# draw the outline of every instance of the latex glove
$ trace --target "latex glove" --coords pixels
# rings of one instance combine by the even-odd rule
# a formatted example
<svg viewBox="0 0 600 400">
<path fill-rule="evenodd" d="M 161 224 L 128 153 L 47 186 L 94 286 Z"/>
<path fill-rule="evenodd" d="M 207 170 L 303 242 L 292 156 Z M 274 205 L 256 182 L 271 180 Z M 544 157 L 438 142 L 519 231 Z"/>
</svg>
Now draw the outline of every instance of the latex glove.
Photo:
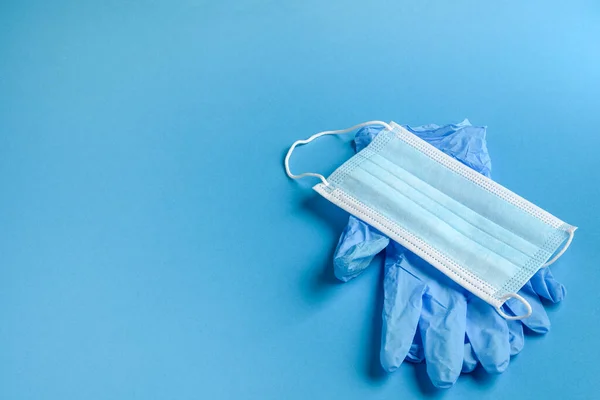
<svg viewBox="0 0 600 400">
<path fill-rule="evenodd" d="M 510 356 L 520 352 L 524 344 L 522 323 L 518 321 L 507 321 L 498 314 L 495 309 L 457 284 L 434 267 L 396 243 L 392 241 L 386 249 L 381 364 L 389 372 L 398 368 L 405 359 L 416 362 L 426 359 L 428 375 L 435 386 L 445 388 L 452 386 L 461 372 L 470 372 L 479 361 L 488 372 L 498 373 L 504 371 L 509 364 Z M 508 304 L 505 309 L 519 312 L 520 303 L 516 301 Z"/>
<path fill-rule="evenodd" d="M 517 354 L 523 347 L 523 323 L 535 332 L 544 333 L 549 329 L 549 321 L 537 294 L 555 302 L 564 298 L 564 287 L 554 280 L 548 269 L 540 270 L 520 292 L 533 306 L 533 316 L 522 321 L 506 321 L 489 305 L 466 291 L 427 263 L 394 243 L 386 250 L 386 264 L 384 290 L 384 321 L 381 358 L 383 367 L 389 371 L 395 370 L 405 359 L 416 362 L 426 359 L 428 372 L 435 386 L 448 387 L 454 383 L 461 371 L 467 372 L 475 368 L 478 361 L 490 372 L 502 372 L 508 364 L 511 355 Z M 490 174 L 491 164 L 485 143 L 485 128 L 473 127 L 466 120 L 459 124 L 443 126 L 431 125 L 416 128 L 406 127 L 411 131 L 438 148 L 486 176 Z M 335 272 L 337 277 L 345 281 L 357 275 L 368 266 L 373 257 L 389 244 L 389 240 L 384 235 L 355 218 L 350 216 L 350 221 L 341 238 L 334 259 Z M 357 133 L 355 141 L 358 152 L 368 144 L 382 127 L 366 127 Z M 523 311 L 521 303 L 514 301 L 507 304 L 507 310 L 518 314 Z"/>
</svg>

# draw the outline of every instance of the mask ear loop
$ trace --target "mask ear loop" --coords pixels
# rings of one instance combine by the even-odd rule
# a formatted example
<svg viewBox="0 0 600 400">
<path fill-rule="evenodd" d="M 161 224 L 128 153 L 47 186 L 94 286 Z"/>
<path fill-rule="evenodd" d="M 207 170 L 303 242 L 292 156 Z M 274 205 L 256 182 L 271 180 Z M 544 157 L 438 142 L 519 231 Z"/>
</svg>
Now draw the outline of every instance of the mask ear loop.
<svg viewBox="0 0 600 400">
<path fill-rule="evenodd" d="M 569 236 L 563 247 L 557 254 L 544 264 L 541 268 L 543 268 L 547 267 L 552 264 L 556 261 L 563 255 L 570 245 L 573 239 L 575 230 L 578 228 L 576 227 L 571 227 L 568 229 L 569 235 Z"/>
<path fill-rule="evenodd" d="M 521 320 L 529 317 L 532 313 L 532 307 L 523 297 L 516 293 L 510 293 L 502 296 L 501 300 L 507 300 L 511 298 L 514 298 L 522 303 L 527 309 L 527 313 L 523 315 L 517 316 L 512 316 L 505 313 L 501 308 L 501 306 L 495 306 L 496 310 L 501 316 L 507 320 Z"/>
<path fill-rule="evenodd" d="M 324 185 L 328 186 L 330 184 L 323 175 L 311 172 L 302 173 L 297 175 L 291 173 L 289 166 L 289 160 L 294 149 L 299 145 L 303 145 L 309 143 L 318 138 L 326 135 L 347 133 L 368 125 L 381 125 L 391 131 L 392 127 L 388 124 L 382 121 L 370 121 L 355 125 L 349 128 L 340 130 L 325 131 L 313 135 L 307 139 L 294 142 L 288 151 L 285 158 L 284 163 L 285 171 L 289 178 L 294 179 L 298 179 L 309 176 L 317 177 L 322 181 Z"/>
</svg>

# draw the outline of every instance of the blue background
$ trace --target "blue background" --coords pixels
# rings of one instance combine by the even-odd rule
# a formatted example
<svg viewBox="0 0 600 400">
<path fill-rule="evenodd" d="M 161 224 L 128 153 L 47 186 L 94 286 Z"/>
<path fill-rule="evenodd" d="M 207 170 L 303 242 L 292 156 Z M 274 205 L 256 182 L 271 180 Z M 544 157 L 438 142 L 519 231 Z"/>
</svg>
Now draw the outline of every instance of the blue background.
<svg viewBox="0 0 600 400">
<path fill-rule="evenodd" d="M 600 393 L 600 263 L 600 170 L 598 118 L 600 111 L 600 5 L 593 0 L 568 2 L 320 1 L 20 1 L 0 1 L 0 399 L 338 399 L 497 398 L 592 399 Z M 437 391 L 429 385 L 423 366 L 405 365 L 388 376 L 378 367 L 381 269 L 376 266 L 350 284 L 337 284 L 331 274 L 331 254 L 348 216 L 309 190 L 314 181 L 290 182 L 283 172 L 282 159 L 290 143 L 322 130 L 344 128 L 365 120 L 380 119 L 412 124 L 459 122 L 465 117 L 487 127 L 494 179 L 579 228 L 573 246 L 552 269 L 569 290 L 565 302 L 549 310 L 553 326 L 546 336 L 528 336 L 525 348 L 503 375 L 491 377 L 481 370 L 461 377 L 453 390 Z M 292 161 L 292 170 L 330 172 L 352 154 L 349 136 L 327 138 L 299 149 Z"/>
</svg>

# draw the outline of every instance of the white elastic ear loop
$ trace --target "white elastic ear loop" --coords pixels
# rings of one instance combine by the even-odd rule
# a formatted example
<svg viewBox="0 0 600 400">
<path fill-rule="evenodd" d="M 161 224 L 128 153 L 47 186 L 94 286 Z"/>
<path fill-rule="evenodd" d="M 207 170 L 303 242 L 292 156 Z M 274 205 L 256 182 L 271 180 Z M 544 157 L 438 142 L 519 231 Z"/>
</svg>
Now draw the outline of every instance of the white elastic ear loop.
<svg viewBox="0 0 600 400">
<path fill-rule="evenodd" d="M 518 316 L 512 316 L 505 313 L 501 308 L 502 307 L 497 305 L 496 310 L 501 316 L 507 320 L 519 320 L 530 317 L 532 313 L 532 307 L 523 297 L 516 293 L 510 293 L 503 296 L 500 300 L 507 300 L 510 298 L 514 298 L 518 300 L 525 306 L 527 310 L 526 314 Z"/>
<path fill-rule="evenodd" d="M 569 230 L 569 236 L 562 249 L 553 257 L 540 268 L 544 268 L 547 267 L 552 264 L 556 261 L 563 255 L 570 245 L 573 239 L 575 230 L 578 228 L 576 227 L 571 227 Z"/>
<path fill-rule="evenodd" d="M 297 179 L 309 176 L 313 176 L 318 178 L 326 185 L 330 185 L 323 175 L 316 173 L 308 172 L 295 175 L 291 173 L 289 166 L 289 159 L 296 146 L 306 144 L 324 135 L 339 134 L 347 133 L 368 125 L 381 125 L 391 131 L 392 127 L 388 124 L 382 121 L 368 121 L 351 127 L 346 129 L 340 130 L 325 131 L 313 135 L 307 139 L 294 142 L 288 151 L 285 158 L 284 163 L 286 174 L 292 179 Z"/>
</svg>

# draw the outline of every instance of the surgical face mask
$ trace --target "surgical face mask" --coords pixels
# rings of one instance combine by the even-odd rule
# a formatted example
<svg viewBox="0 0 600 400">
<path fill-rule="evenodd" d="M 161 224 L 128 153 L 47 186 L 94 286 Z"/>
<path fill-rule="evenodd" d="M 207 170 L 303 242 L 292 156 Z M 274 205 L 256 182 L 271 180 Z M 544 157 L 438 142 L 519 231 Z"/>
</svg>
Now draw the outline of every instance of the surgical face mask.
<svg viewBox="0 0 600 400">
<path fill-rule="evenodd" d="M 531 306 L 517 293 L 540 268 L 546 267 L 558 259 L 571 243 L 575 228 L 486 177 L 481 175 L 427 143 L 394 122 L 371 121 L 340 131 L 326 131 L 296 142 L 291 146 L 285 159 L 286 174 L 293 179 L 309 176 L 317 177 L 322 181 L 313 188 L 321 195 L 336 205 L 372 226 L 425 260 L 462 286 L 493 306 L 506 319 L 522 319 L 531 315 Z M 375 124 L 385 127 L 370 145 L 345 162 L 328 178 L 316 173 L 291 174 L 289 167 L 289 159 L 296 145 L 306 144 L 323 135 L 349 132 L 361 127 Z M 506 315 L 500 306 L 511 297 L 521 301 L 527 309 L 527 313 L 519 316 Z"/>
</svg>

